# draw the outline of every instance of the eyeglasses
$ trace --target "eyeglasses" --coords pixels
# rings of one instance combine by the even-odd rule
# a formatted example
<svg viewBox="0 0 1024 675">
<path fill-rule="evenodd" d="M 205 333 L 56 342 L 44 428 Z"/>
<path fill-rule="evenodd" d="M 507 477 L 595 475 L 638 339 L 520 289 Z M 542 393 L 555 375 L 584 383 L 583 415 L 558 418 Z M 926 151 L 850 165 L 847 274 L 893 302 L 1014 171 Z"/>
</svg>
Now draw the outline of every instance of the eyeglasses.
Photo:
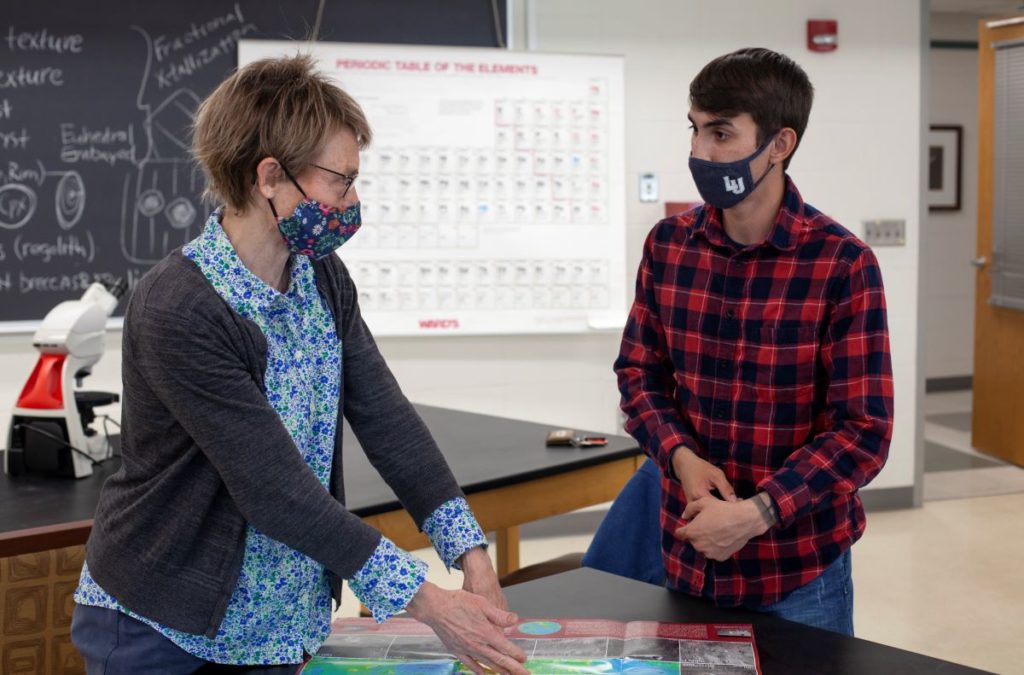
<svg viewBox="0 0 1024 675">
<path fill-rule="evenodd" d="M 358 176 L 356 175 L 348 175 L 314 163 L 310 165 L 342 178 L 345 182 L 345 190 L 340 197 L 344 198 Z"/>
</svg>

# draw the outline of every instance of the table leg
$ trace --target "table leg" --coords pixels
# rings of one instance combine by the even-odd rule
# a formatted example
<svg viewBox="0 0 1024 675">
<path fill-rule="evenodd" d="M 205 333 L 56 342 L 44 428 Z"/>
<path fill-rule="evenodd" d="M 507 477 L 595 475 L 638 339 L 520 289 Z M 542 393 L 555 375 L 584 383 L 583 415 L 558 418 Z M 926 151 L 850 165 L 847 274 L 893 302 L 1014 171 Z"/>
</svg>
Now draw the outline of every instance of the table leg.
<svg viewBox="0 0 1024 675">
<path fill-rule="evenodd" d="M 519 546 L 520 540 L 519 525 L 506 528 L 498 529 L 496 533 L 497 576 L 500 578 L 520 568 Z"/>
</svg>

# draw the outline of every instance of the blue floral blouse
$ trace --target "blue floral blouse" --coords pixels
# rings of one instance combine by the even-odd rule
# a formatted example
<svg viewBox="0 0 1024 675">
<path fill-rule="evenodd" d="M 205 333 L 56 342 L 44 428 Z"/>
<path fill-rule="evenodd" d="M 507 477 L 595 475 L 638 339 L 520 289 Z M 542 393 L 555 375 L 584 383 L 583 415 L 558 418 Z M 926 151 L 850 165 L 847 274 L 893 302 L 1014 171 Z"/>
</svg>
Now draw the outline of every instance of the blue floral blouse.
<svg viewBox="0 0 1024 675">
<path fill-rule="evenodd" d="M 316 288 L 314 272 L 308 257 L 292 256 L 288 291 L 282 294 L 251 273 L 242 263 L 220 224 L 221 211 L 215 211 L 200 236 L 185 246 L 182 252 L 197 264 L 218 293 L 237 313 L 259 325 L 268 342 L 266 385 L 268 399 L 321 484 L 328 490 L 333 459 L 342 376 L 342 345 L 336 333 L 334 318 Z M 227 664 L 274 664 L 302 662 L 305 653 L 315 653 L 330 631 L 331 593 L 324 566 L 249 526 L 247 532 L 242 568 L 222 624 L 215 638 L 176 631 L 138 615 L 123 607 L 94 581 L 85 565 L 75 597 L 76 603 L 116 609 L 149 624 L 187 652 L 205 660 Z M 349 587 L 379 622 L 404 609 L 425 580 L 427 565 L 383 536 L 376 550 L 349 582 Z M 424 529 L 449 570 L 465 551 L 487 543 L 465 500 L 459 497 L 443 504 L 424 522 Z"/>
</svg>

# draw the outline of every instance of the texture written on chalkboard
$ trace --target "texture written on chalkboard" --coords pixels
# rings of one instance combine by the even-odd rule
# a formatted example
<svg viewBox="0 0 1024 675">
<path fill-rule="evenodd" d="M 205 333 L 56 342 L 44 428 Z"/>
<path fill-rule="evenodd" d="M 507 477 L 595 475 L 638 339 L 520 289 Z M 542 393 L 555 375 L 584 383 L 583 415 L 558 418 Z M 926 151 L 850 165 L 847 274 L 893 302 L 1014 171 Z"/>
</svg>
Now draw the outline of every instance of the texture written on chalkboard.
<svg viewBox="0 0 1024 675">
<path fill-rule="evenodd" d="M 467 0 L 443 3 L 349 1 L 345 2 L 187 0 L 175 6 L 117 0 L 103 3 L 55 0 L 43 3 L 13 3 L 6 7 L 0 28 L 0 322 L 40 320 L 57 302 L 78 297 L 92 281 L 124 278 L 131 288 L 155 262 L 196 236 L 205 221 L 209 206 L 201 203 L 202 176 L 189 157 L 191 121 L 199 103 L 237 64 L 237 41 L 251 38 L 306 39 L 321 9 L 319 37 L 323 40 L 476 45 L 494 45 L 490 3 Z M 411 21 L 394 21 L 396 10 Z"/>
</svg>

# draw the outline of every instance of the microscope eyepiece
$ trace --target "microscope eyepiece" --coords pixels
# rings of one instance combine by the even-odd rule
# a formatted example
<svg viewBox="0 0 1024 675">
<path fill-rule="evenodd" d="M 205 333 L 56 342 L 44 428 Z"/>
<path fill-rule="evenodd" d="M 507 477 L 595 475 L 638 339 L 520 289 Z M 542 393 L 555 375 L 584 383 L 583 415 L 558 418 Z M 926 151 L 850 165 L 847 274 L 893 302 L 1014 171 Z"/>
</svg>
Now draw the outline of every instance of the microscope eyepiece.
<svg viewBox="0 0 1024 675">
<path fill-rule="evenodd" d="M 119 299 L 121 298 L 126 290 L 128 285 L 124 278 L 119 277 L 114 281 L 108 282 L 104 282 L 104 285 L 108 291 L 114 298 Z"/>
</svg>

